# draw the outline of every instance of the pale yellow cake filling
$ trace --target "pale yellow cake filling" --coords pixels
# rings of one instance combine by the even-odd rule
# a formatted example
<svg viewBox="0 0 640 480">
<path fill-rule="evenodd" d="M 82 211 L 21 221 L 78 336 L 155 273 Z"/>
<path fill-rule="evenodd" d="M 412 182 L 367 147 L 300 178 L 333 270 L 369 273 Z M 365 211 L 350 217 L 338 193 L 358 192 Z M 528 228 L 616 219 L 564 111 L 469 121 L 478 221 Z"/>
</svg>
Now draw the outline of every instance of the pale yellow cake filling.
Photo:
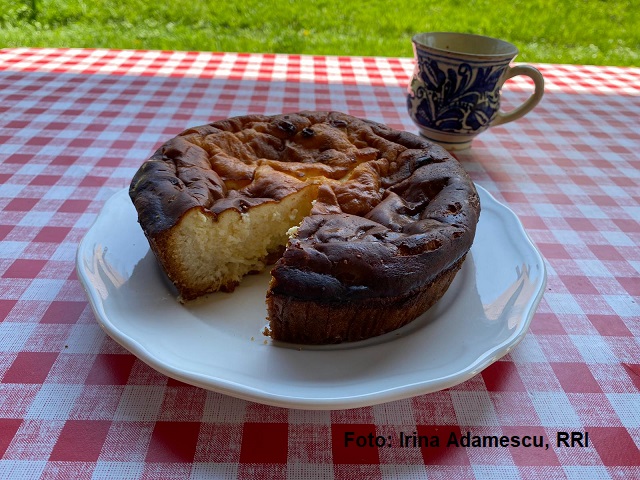
<svg viewBox="0 0 640 480">
<path fill-rule="evenodd" d="M 265 203 L 251 208 L 245 214 L 233 209 L 226 210 L 216 217 L 205 214 L 198 209 L 193 209 L 185 214 L 169 237 L 167 252 L 171 252 L 172 257 L 167 260 L 174 265 L 172 280 L 180 283 L 182 278 L 187 279 L 192 288 L 200 288 L 209 292 L 232 289 L 246 274 L 263 270 L 266 266 L 265 261 L 269 254 L 277 251 L 288 242 L 287 232 L 301 223 L 304 217 L 309 215 L 313 202 L 317 195 L 317 185 L 309 185 L 277 202 Z"/>
</svg>

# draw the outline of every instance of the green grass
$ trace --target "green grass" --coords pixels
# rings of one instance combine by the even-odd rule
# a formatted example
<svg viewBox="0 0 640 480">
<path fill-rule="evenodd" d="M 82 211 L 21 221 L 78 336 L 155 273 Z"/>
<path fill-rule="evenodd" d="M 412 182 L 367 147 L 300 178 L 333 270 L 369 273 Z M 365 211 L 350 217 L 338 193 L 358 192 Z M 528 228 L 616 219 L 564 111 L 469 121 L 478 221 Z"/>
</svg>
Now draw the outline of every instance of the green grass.
<svg viewBox="0 0 640 480">
<path fill-rule="evenodd" d="M 442 0 L 434 1 L 384 0 L 360 1 L 314 0 L 275 2 L 253 0 L 237 1 L 205 0 L 0 0 L 0 47 L 36 46 L 41 47 L 88 47 L 253 52 L 264 52 L 380 56 L 412 56 L 410 37 L 416 32 L 444 30 L 475 33 L 499 37 L 515 43 L 520 49 L 519 61 L 536 62 L 640 66 L 640 0 L 510 0 Z"/>
</svg>

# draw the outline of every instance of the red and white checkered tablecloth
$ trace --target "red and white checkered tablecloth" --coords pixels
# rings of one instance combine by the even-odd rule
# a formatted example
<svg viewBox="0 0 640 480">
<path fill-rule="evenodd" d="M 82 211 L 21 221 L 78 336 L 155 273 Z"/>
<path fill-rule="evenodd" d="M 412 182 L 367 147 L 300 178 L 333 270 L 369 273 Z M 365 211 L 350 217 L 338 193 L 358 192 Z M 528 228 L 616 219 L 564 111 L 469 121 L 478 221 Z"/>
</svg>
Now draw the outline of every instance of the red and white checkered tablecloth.
<svg viewBox="0 0 640 480">
<path fill-rule="evenodd" d="M 546 79 L 546 94 L 540 105 L 523 119 L 482 133 L 470 151 L 457 154 L 474 179 L 515 211 L 546 259 L 548 286 L 526 337 L 511 353 L 467 382 L 447 390 L 372 407 L 332 411 L 287 410 L 241 400 L 174 381 L 148 367 L 109 338 L 97 324 L 75 272 L 76 247 L 109 196 L 127 186 L 139 164 L 162 142 L 187 127 L 238 114 L 333 109 L 416 132 L 405 111 L 405 90 L 413 65 L 413 59 L 74 49 L 0 49 L 0 478 L 90 479 L 238 478 L 273 479 L 436 479 L 467 478 L 490 479 L 639 479 L 640 471 L 640 68 L 538 65 Z M 549 447 L 469 447 L 437 446 L 345 447 L 345 431 L 366 436 L 430 435 L 446 440 L 452 431 L 461 436 L 542 436 Z M 504 101 L 507 109 L 526 98 L 530 85 L 518 79 L 506 83 Z M 576 433 L 574 447 L 556 444 L 558 432 Z"/>
</svg>

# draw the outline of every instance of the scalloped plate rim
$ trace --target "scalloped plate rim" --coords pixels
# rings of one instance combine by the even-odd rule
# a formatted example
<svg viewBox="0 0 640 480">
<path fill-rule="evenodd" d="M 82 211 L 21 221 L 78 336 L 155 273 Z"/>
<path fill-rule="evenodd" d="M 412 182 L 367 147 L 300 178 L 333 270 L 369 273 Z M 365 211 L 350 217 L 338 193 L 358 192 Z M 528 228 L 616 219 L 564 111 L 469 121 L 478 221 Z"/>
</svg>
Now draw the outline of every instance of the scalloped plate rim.
<svg viewBox="0 0 640 480">
<path fill-rule="evenodd" d="M 509 224 L 508 232 L 512 235 L 512 241 L 528 252 L 532 266 L 539 270 L 528 297 L 520 299 L 523 309 L 515 320 L 515 326 L 509 336 L 496 344 L 489 344 L 475 361 L 469 362 L 450 374 L 434 378 L 420 378 L 416 376 L 415 381 L 406 381 L 386 386 L 372 378 L 361 379 L 371 385 L 369 389 L 353 391 L 346 387 L 338 390 L 337 394 L 313 395 L 317 388 L 307 387 L 307 395 L 285 394 L 281 391 L 259 387 L 232 375 L 226 378 L 183 368 L 171 358 L 163 358 L 149 346 L 148 339 L 126 333 L 123 328 L 123 318 L 115 318 L 106 311 L 110 304 L 124 301 L 122 296 L 108 294 L 109 285 L 102 284 L 96 276 L 105 272 L 89 272 L 88 264 L 96 265 L 94 242 L 97 235 L 103 234 L 101 239 L 107 243 L 117 236 L 117 230 L 99 231 L 112 214 L 123 205 L 125 190 L 118 192 L 109 199 L 78 246 L 76 261 L 78 276 L 86 292 L 92 309 L 100 326 L 113 339 L 144 362 L 163 374 L 186 383 L 242 399 L 280 407 L 306 409 L 341 409 L 362 407 L 403 399 L 452 387 L 471 378 L 511 351 L 526 335 L 533 316 L 544 292 L 547 274 L 544 259 L 529 237 L 514 212 L 498 201 L 481 186 L 477 185 L 483 208 L 478 230 L 491 212 L 505 225 Z M 380 344 L 365 345 L 353 344 L 353 350 L 373 348 Z M 320 354 L 329 356 L 338 350 L 331 349 Z M 477 236 L 471 253 L 476 249 L 479 241 Z M 279 349 L 276 345 L 270 344 L 265 347 Z M 166 282 L 159 278 L 150 280 L 156 282 Z M 394 343 L 392 339 L 381 344 Z"/>
</svg>

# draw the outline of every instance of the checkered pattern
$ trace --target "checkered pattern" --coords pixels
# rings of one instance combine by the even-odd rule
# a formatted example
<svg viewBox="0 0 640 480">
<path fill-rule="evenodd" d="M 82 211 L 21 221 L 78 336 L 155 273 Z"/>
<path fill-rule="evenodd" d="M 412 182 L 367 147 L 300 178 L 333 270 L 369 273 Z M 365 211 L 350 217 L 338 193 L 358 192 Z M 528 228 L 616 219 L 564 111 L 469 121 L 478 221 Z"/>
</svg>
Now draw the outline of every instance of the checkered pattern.
<svg viewBox="0 0 640 480">
<path fill-rule="evenodd" d="M 156 479 L 171 478 L 272 479 L 390 478 L 567 479 L 640 478 L 640 129 L 640 69 L 540 64 L 548 86 L 543 102 L 523 120 L 482 133 L 471 150 L 457 155 L 474 179 L 515 211 L 547 260 L 548 286 L 528 335 L 510 354 L 465 383 L 441 392 L 376 406 L 343 411 L 302 411 L 263 406 L 173 381 L 142 363 L 106 336 L 95 321 L 73 268 L 76 246 L 109 196 L 126 186 L 136 169 L 160 142 L 187 127 L 238 114 L 333 108 L 415 132 L 404 108 L 404 90 L 412 69 L 412 59 L 60 49 L 0 49 L 0 478 Z M 480 435 L 541 437 L 550 447 L 446 447 L 450 435 L 463 436 Z M 522 101 L 531 89 L 527 80 L 515 79 L 505 87 L 504 103 L 507 110 Z M 589 446 L 570 448 L 556 443 L 558 432 L 589 432 Z M 344 445 L 348 435 L 383 439 L 385 447 Z M 417 439 L 440 439 L 440 445 L 412 444 Z"/>
</svg>

